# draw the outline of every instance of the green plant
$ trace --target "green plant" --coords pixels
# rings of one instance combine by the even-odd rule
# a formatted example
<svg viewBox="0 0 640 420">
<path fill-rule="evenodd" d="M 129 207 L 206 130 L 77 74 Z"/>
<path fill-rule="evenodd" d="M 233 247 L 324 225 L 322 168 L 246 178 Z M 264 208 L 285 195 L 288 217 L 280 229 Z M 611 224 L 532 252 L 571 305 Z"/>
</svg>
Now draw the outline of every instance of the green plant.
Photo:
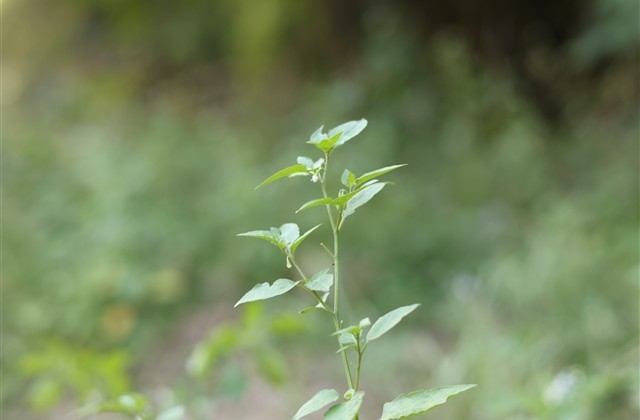
<svg viewBox="0 0 640 420">
<path fill-rule="evenodd" d="M 344 322 L 341 311 L 340 242 L 340 233 L 347 218 L 381 191 L 388 183 L 379 181 L 378 177 L 404 166 L 403 164 L 384 167 L 359 176 L 347 169 L 343 171 L 340 180 L 343 186 L 337 194 L 329 195 L 327 188 L 327 179 L 329 175 L 329 163 L 334 151 L 359 134 L 367 126 L 367 120 L 346 122 L 324 133 L 322 126 L 312 134 L 308 142 L 320 150 L 323 156 L 316 160 L 303 156 L 297 158 L 297 163 L 277 172 L 259 184 L 257 188 L 286 177 L 307 176 L 320 187 L 322 197 L 304 203 L 296 212 L 319 206 L 325 206 L 333 238 L 332 250 L 321 244 L 331 258 L 331 267 L 309 276 L 303 269 L 296 258 L 296 250 L 307 237 L 321 225 L 317 225 L 301 234 L 296 223 L 286 223 L 278 228 L 246 232 L 238 235 L 262 239 L 278 247 L 285 257 L 287 267 L 295 269 L 300 277 L 297 281 L 284 278 L 277 279 L 271 284 L 261 282 L 243 296 L 235 305 L 272 298 L 284 294 L 297 287 L 309 293 L 317 304 L 300 312 L 305 313 L 315 310 L 323 311 L 332 319 L 346 381 L 347 390 L 342 397 L 336 389 L 324 389 L 318 392 L 301 407 L 292 418 L 298 420 L 335 402 L 325 413 L 325 419 L 356 420 L 365 394 L 360 388 L 361 371 L 364 354 L 369 345 L 389 331 L 420 305 L 414 304 L 395 309 L 380 317 L 373 324 L 367 317 L 352 325 Z M 449 397 L 469 389 L 476 385 L 454 385 L 411 392 L 384 404 L 381 420 L 388 420 L 417 415 L 445 402 Z M 355 365 L 350 364 L 355 356 Z"/>
</svg>

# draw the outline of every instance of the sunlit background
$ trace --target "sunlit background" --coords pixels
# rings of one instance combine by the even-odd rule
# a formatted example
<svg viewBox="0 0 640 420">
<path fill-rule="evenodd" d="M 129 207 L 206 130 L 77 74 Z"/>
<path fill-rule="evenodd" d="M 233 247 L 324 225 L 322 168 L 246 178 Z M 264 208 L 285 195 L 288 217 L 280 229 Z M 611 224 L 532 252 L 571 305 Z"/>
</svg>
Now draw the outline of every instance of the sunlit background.
<svg viewBox="0 0 640 420">
<path fill-rule="evenodd" d="M 300 205 L 318 195 L 307 180 L 298 178 L 253 190 L 262 179 L 315 149 L 305 143 L 316 128 L 367 117 L 368 129 L 342 148 L 335 165 L 358 173 L 396 163 L 410 164 L 388 176 L 395 183 L 355 214 L 343 234 L 343 265 L 348 319 L 374 318 L 400 305 L 421 302 L 422 306 L 366 354 L 362 387 L 367 391 L 362 418 L 378 418 L 382 403 L 412 389 L 460 383 L 479 384 L 424 419 L 637 419 L 639 415 L 638 361 L 639 45 L 638 3 L 631 0 L 556 1 L 552 0 L 414 2 L 315 0 L 80 1 L 46 2 L 9 0 L 2 2 L 2 419 L 71 419 L 80 408 L 135 391 L 156 411 L 182 405 L 185 419 L 287 419 L 317 390 L 331 386 L 346 392 L 329 322 L 318 314 L 297 314 L 311 302 L 296 292 L 261 305 L 232 309 L 238 298 L 256 283 L 292 275 L 275 248 L 234 234 L 293 221 L 307 229 L 325 214 L 319 209 L 293 214 Z M 330 264 L 320 244 L 330 233 L 322 229 L 300 248 L 302 262 L 315 267 Z"/>
</svg>

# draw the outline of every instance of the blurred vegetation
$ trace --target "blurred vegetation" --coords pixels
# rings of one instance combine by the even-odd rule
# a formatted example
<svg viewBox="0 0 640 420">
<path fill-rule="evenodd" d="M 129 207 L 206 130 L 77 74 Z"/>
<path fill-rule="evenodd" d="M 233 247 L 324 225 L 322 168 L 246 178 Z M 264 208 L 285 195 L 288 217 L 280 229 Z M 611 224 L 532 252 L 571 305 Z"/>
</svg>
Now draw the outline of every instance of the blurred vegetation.
<svg viewBox="0 0 640 420">
<path fill-rule="evenodd" d="M 345 232 L 349 300 L 369 313 L 381 313 L 418 295 L 424 304 L 400 355 L 379 350 L 369 356 L 382 378 L 400 370 L 413 388 L 460 382 L 480 383 L 478 388 L 439 411 L 440 418 L 630 419 L 639 417 L 638 265 L 638 111 L 638 4 L 628 0 L 483 2 L 456 0 L 437 5 L 407 1 L 192 1 L 187 4 L 91 0 L 62 3 L 6 0 L 2 4 L 4 30 L 2 70 L 3 130 L 2 404 L 7 418 L 66 418 L 71 409 L 132 390 L 153 391 L 161 386 L 145 380 L 145 370 L 167 370 L 165 387 L 175 387 L 168 408 L 177 398 L 193 416 L 214 410 L 216 396 L 231 394 L 246 362 L 241 355 L 206 384 L 187 384 L 185 364 L 192 349 L 212 343 L 226 325 L 240 325 L 232 304 L 248 286 L 288 273 L 276 254 L 235 239 L 235 233 L 294 220 L 304 227 L 308 216 L 292 214 L 308 197 L 293 183 L 252 191 L 264 176 L 290 162 L 315 128 L 366 116 L 371 125 L 358 141 L 367 142 L 365 156 L 346 148 L 343 158 L 356 173 L 399 161 L 408 163 L 385 200 L 370 206 Z M 278 368 L 283 362 L 276 355 L 263 369 L 285 387 L 304 396 L 305 377 Z M 295 338 L 276 337 L 270 344 L 286 357 L 298 346 L 316 348 L 312 333 L 294 329 Z M 390 399 L 408 386 L 385 381 L 378 397 Z M 325 256 L 309 245 L 304 256 L 312 264 Z M 169 339 L 167 366 L 150 365 L 166 347 Z"/>
</svg>

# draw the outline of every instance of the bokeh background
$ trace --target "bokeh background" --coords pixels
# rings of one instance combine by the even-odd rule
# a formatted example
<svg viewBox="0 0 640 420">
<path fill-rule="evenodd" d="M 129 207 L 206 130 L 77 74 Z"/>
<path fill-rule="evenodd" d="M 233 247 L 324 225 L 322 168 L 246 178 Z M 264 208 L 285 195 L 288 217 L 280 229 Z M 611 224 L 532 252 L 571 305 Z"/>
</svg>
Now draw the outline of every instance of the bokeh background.
<svg viewBox="0 0 640 420">
<path fill-rule="evenodd" d="M 181 404 L 190 419 L 287 419 L 315 390 L 343 383 L 329 323 L 317 314 L 298 315 L 307 298 L 295 293 L 264 304 L 232 309 L 234 302 L 255 283 L 290 275 L 276 249 L 234 234 L 294 221 L 306 229 L 324 215 L 319 209 L 293 215 L 300 204 L 318 195 L 300 178 L 255 191 L 253 187 L 272 172 L 315 150 L 304 142 L 316 128 L 367 117 L 369 128 L 341 150 L 334 167 L 347 166 L 357 173 L 400 162 L 410 165 L 388 176 L 395 183 L 350 219 L 342 244 L 350 320 L 377 316 L 399 306 L 420 301 L 422 306 L 366 355 L 363 387 L 368 391 L 364 417 L 376 419 L 381 403 L 411 389 L 458 383 L 480 384 L 430 415 L 440 419 L 634 419 L 639 417 L 638 265 L 639 9 L 635 0 L 399 1 L 193 0 L 188 2 L 3 0 L 2 87 L 3 118 L 2 409 L 4 419 L 70 419 L 77 408 L 133 391 L 142 393 L 156 410 Z M 321 230 L 300 249 L 304 264 L 329 264 L 319 244 L 329 233 Z"/>
</svg>

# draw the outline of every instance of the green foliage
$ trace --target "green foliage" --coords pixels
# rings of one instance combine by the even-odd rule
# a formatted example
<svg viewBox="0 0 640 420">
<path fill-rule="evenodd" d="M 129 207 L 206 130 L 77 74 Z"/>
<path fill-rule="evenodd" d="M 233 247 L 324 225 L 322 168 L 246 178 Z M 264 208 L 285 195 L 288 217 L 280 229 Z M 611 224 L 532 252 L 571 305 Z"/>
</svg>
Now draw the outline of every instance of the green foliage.
<svg viewBox="0 0 640 420">
<path fill-rule="evenodd" d="M 297 286 L 309 292 L 317 301 L 317 306 L 300 311 L 304 314 L 315 308 L 323 308 L 334 324 L 338 345 L 348 388 L 342 401 L 330 407 L 323 418 L 331 420 L 357 420 L 365 393 L 359 389 L 363 356 L 368 345 L 392 329 L 406 316 L 415 310 L 420 304 L 404 306 L 391 311 L 380 317 L 372 326 L 369 318 L 362 319 L 359 324 L 346 327 L 341 316 L 340 299 L 341 290 L 340 283 L 339 233 L 343 223 L 357 209 L 366 204 L 387 184 L 373 179 L 405 165 L 393 165 L 368 172 L 359 177 L 349 170 L 343 170 L 340 180 L 347 190 L 341 189 L 336 198 L 329 197 L 326 184 L 331 153 L 361 132 L 367 126 L 367 121 L 363 119 L 342 124 L 324 133 L 321 126 L 308 141 L 324 153 L 324 157 L 315 161 L 306 157 L 298 157 L 298 164 L 285 168 L 263 181 L 259 186 L 293 175 L 310 175 L 313 182 L 319 182 L 323 197 L 303 204 L 298 211 L 321 205 L 325 205 L 333 236 L 333 250 L 326 249 L 332 258 L 332 270 L 325 269 L 308 278 L 294 256 L 295 249 L 319 224 L 300 237 L 298 225 L 288 222 L 280 227 L 243 233 L 238 235 L 261 239 L 276 245 L 285 255 L 288 268 L 295 267 L 302 280 L 278 279 L 271 284 L 267 282 L 256 285 L 239 300 L 235 306 L 248 302 L 267 299 L 285 294 Z M 393 419 L 418 414 L 445 402 L 448 397 L 471 388 L 476 385 L 458 385 L 458 386 L 419 391 L 400 397 L 384 406 L 383 419 Z M 325 389 L 317 393 L 301 407 L 293 417 L 294 420 L 300 419 L 338 400 L 340 395 L 333 389 Z M 356 359 L 354 374 L 349 357 L 352 351 Z M 326 302 L 333 286 L 333 304 Z M 362 340 L 362 332 L 370 327 L 366 339 Z M 318 292 L 326 293 L 322 297 Z"/>
<path fill-rule="evenodd" d="M 131 393 L 121 395 L 115 399 L 87 406 L 78 411 L 79 418 L 84 418 L 99 413 L 115 413 L 122 414 L 134 420 L 179 420 L 184 419 L 185 410 L 183 406 L 175 406 L 165 410 L 158 412 L 152 408 L 148 400 L 145 396 L 140 394 Z"/>
<path fill-rule="evenodd" d="M 381 420 L 393 420 L 416 415 L 427 411 L 434 407 L 445 403 L 449 397 L 453 396 L 476 386 L 474 385 L 455 385 L 435 388 L 421 391 L 415 391 L 406 395 L 402 395 L 384 405 Z"/>
<path fill-rule="evenodd" d="M 60 402 L 63 397 L 72 394 L 76 402 L 82 404 L 95 397 L 107 398 L 119 395 L 130 390 L 130 385 L 127 371 L 130 363 L 130 358 L 126 351 L 117 351 L 101 353 L 87 349 L 78 349 L 58 340 L 48 340 L 40 350 L 35 350 L 22 355 L 18 362 L 18 371 L 20 376 L 32 382 L 26 394 L 27 403 L 34 411 L 45 411 L 50 409 Z"/>
</svg>

